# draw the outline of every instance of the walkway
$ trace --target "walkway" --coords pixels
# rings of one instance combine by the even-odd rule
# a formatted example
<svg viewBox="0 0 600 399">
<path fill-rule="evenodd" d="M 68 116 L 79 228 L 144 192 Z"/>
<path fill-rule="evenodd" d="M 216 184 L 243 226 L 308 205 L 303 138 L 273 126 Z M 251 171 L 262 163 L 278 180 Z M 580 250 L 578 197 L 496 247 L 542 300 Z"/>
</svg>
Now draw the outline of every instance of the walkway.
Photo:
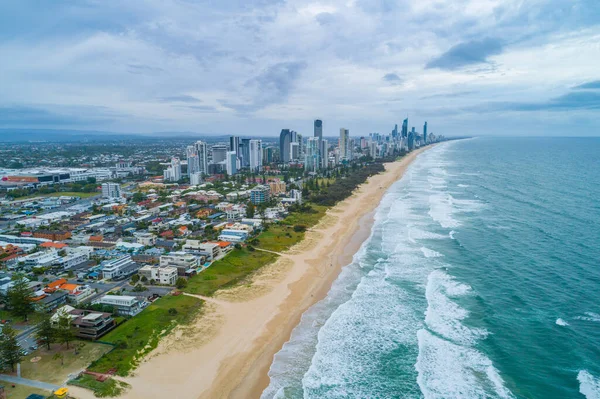
<svg viewBox="0 0 600 399">
<path fill-rule="evenodd" d="M 265 252 L 271 253 L 280 256 L 287 256 L 286 254 L 269 250 L 263 249 L 256 247 L 254 247 L 255 250 Z"/>
<path fill-rule="evenodd" d="M 193 294 L 187 293 L 182 293 L 183 295 L 197 298 L 203 300 L 207 302 L 216 304 L 222 306 L 231 306 L 232 304 L 233 303 L 213 298 L 200 295 Z"/>
<path fill-rule="evenodd" d="M 60 386 L 55 385 L 39 381 L 22 378 L 14 376 L 4 375 L 6 374 L 0 374 L 0 380 L 8 383 L 24 385 L 31 387 L 49 391 L 53 392 L 60 388 Z"/>
</svg>

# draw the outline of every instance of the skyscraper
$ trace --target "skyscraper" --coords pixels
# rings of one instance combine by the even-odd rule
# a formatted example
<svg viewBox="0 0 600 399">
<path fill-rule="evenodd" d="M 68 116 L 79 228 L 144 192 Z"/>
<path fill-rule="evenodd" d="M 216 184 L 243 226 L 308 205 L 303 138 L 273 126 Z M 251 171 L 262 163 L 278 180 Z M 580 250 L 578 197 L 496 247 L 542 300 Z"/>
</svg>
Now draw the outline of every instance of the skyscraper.
<svg viewBox="0 0 600 399">
<path fill-rule="evenodd" d="M 349 146 L 349 130 L 344 128 L 340 128 L 339 148 L 340 150 L 340 161 L 347 160 L 349 159 L 349 150 L 348 152 Z"/>
<path fill-rule="evenodd" d="M 197 150 L 195 145 L 191 145 L 186 147 L 186 155 L 188 167 L 188 175 L 191 175 L 190 176 L 194 173 L 199 172 L 200 167 L 199 164 L 199 159 Z"/>
<path fill-rule="evenodd" d="M 290 145 L 290 152 L 289 157 L 290 155 L 290 161 L 298 161 L 300 157 L 300 147 L 298 142 L 291 142 Z"/>
<path fill-rule="evenodd" d="M 402 125 L 402 129 L 401 133 L 403 138 L 406 138 L 408 135 L 408 118 L 405 118 Z"/>
<path fill-rule="evenodd" d="M 195 143 L 195 147 L 198 154 L 199 169 L 195 171 L 206 175 L 208 174 L 208 151 L 207 144 L 202 141 L 198 141 Z"/>
<path fill-rule="evenodd" d="M 236 174 L 237 172 L 237 155 L 235 151 L 228 151 L 226 155 L 227 159 L 226 160 L 226 168 L 227 174 L 231 176 Z"/>
<path fill-rule="evenodd" d="M 238 158 L 242 161 L 240 163 L 241 167 L 250 167 L 250 139 L 243 138 L 241 140 L 238 154 Z"/>
<path fill-rule="evenodd" d="M 249 166 L 252 172 L 260 172 L 262 169 L 263 159 L 262 144 L 262 140 L 249 140 Z"/>
<path fill-rule="evenodd" d="M 319 141 L 319 154 L 321 165 L 319 166 L 325 170 L 328 166 L 329 155 L 328 152 L 328 145 L 326 140 L 322 139 L 320 140 Z"/>
<path fill-rule="evenodd" d="M 314 122 L 314 137 L 319 137 L 317 138 L 321 139 L 323 138 L 322 129 L 322 120 L 316 119 Z"/>
<path fill-rule="evenodd" d="M 427 121 L 425 121 L 423 129 L 423 144 L 427 144 Z"/>
<path fill-rule="evenodd" d="M 282 163 L 286 163 L 290 162 L 290 144 L 292 141 L 292 132 L 288 129 L 282 129 L 280 135 L 280 160 Z"/>
<path fill-rule="evenodd" d="M 225 145 L 214 145 L 212 148 L 212 163 L 218 163 L 222 162 L 226 160 L 227 146 Z"/>
<path fill-rule="evenodd" d="M 308 138 L 307 143 L 305 157 L 305 168 L 306 170 L 315 172 L 321 168 L 321 164 L 319 155 L 320 151 L 320 145 L 321 141 L 318 136 Z"/>
</svg>

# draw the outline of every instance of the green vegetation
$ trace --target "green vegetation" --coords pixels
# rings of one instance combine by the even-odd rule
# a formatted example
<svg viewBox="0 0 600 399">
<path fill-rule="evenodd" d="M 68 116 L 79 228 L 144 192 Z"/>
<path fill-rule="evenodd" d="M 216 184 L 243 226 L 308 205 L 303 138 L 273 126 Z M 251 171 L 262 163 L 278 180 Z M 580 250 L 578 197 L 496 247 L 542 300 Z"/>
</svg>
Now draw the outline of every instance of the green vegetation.
<svg viewBox="0 0 600 399">
<path fill-rule="evenodd" d="M 70 197 L 79 197 L 82 199 L 89 198 L 98 195 L 98 192 L 81 192 L 67 191 L 65 192 L 55 192 L 42 194 L 38 192 L 35 192 L 32 194 L 20 197 L 18 197 L 19 200 L 35 198 L 44 197 L 44 198 L 51 197 L 69 196 Z"/>
<path fill-rule="evenodd" d="M 176 325 L 190 323 L 201 309 L 202 300 L 188 296 L 174 296 L 170 295 L 157 300 L 135 317 L 125 322 L 103 337 L 102 341 L 115 345 L 115 349 L 90 364 L 89 370 L 104 373 L 115 367 L 117 375 L 126 376 L 137 367 L 141 360 L 157 346 L 160 338 L 168 334 Z M 176 312 L 168 311 L 175 308 Z"/>
<path fill-rule="evenodd" d="M 240 249 L 235 249 L 225 257 L 215 262 L 207 269 L 201 273 L 190 278 L 187 287 L 183 290 L 189 293 L 209 296 L 219 289 L 233 285 L 261 267 L 274 261 L 278 256 L 274 254 L 262 251 L 250 251 L 245 247 Z"/>
<path fill-rule="evenodd" d="M 19 363 L 23 357 L 23 353 L 17 341 L 17 333 L 11 326 L 5 325 L 2 330 L 2 336 L 0 336 L 0 370 L 6 370 L 15 371 L 15 366 Z"/>
<path fill-rule="evenodd" d="M 73 341 L 69 349 L 57 344 L 52 345 L 50 351 L 44 347 L 26 357 L 21 364 L 21 372 L 23 377 L 28 379 L 37 380 L 59 385 L 64 381 L 69 378 L 69 374 L 78 372 L 111 350 L 112 346 L 95 342 L 83 341 Z M 40 359 L 35 362 L 31 362 L 31 358 L 39 357 Z"/>
<path fill-rule="evenodd" d="M 81 374 L 79 377 L 73 380 L 69 381 L 69 384 L 85 388 L 93 391 L 96 397 L 114 397 L 119 396 L 125 392 L 130 386 L 129 384 L 111 378 L 103 382 L 97 381 L 95 377 L 85 374 Z"/>
<path fill-rule="evenodd" d="M 19 384 L 15 384 L 0 380 L 0 385 L 4 386 L 4 388 L 8 399 L 16 398 L 25 398 L 32 394 L 40 395 L 44 397 L 48 397 L 51 393 L 51 392 Z"/>
</svg>

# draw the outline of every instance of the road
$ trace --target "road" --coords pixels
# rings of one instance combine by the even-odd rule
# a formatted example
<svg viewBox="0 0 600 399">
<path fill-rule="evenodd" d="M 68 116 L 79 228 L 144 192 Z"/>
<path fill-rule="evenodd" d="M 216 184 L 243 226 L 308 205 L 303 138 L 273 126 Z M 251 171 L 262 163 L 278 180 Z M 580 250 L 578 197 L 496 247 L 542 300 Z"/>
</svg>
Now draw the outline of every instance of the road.
<svg viewBox="0 0 600 399">
<path fill-rule="evenodd" d="M 49 391 L 53 392 L 59 389 L 61 387 L 59 386 L 39 381 L 22 378 L 14 376 L 4 375 L 6 374 L 0 374 L 0 380 L 10 383 L 15 384 L 25 385 L 31 387 Z"/>
</svg>

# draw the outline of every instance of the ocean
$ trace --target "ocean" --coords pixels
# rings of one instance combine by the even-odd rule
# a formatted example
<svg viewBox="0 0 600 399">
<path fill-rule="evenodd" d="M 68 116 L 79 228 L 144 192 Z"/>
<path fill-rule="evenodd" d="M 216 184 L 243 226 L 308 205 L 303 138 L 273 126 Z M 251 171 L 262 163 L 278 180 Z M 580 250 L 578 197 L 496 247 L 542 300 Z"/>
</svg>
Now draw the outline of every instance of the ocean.
<svg viewBox="0 0 600 399">
<path fill-rule="evenodd" d="M 419 155 L 402 179 L 390 187 L 376 211 L 372 233 L 334 283 L 327 297 L 306 311 L 290 339 L 276 355 L 269 372 L 271 382 L 261 398 L 445 398 L 558 398 L 600 399 L 600 138 L 478 138 L 443 143 Z"/>
</svg>

